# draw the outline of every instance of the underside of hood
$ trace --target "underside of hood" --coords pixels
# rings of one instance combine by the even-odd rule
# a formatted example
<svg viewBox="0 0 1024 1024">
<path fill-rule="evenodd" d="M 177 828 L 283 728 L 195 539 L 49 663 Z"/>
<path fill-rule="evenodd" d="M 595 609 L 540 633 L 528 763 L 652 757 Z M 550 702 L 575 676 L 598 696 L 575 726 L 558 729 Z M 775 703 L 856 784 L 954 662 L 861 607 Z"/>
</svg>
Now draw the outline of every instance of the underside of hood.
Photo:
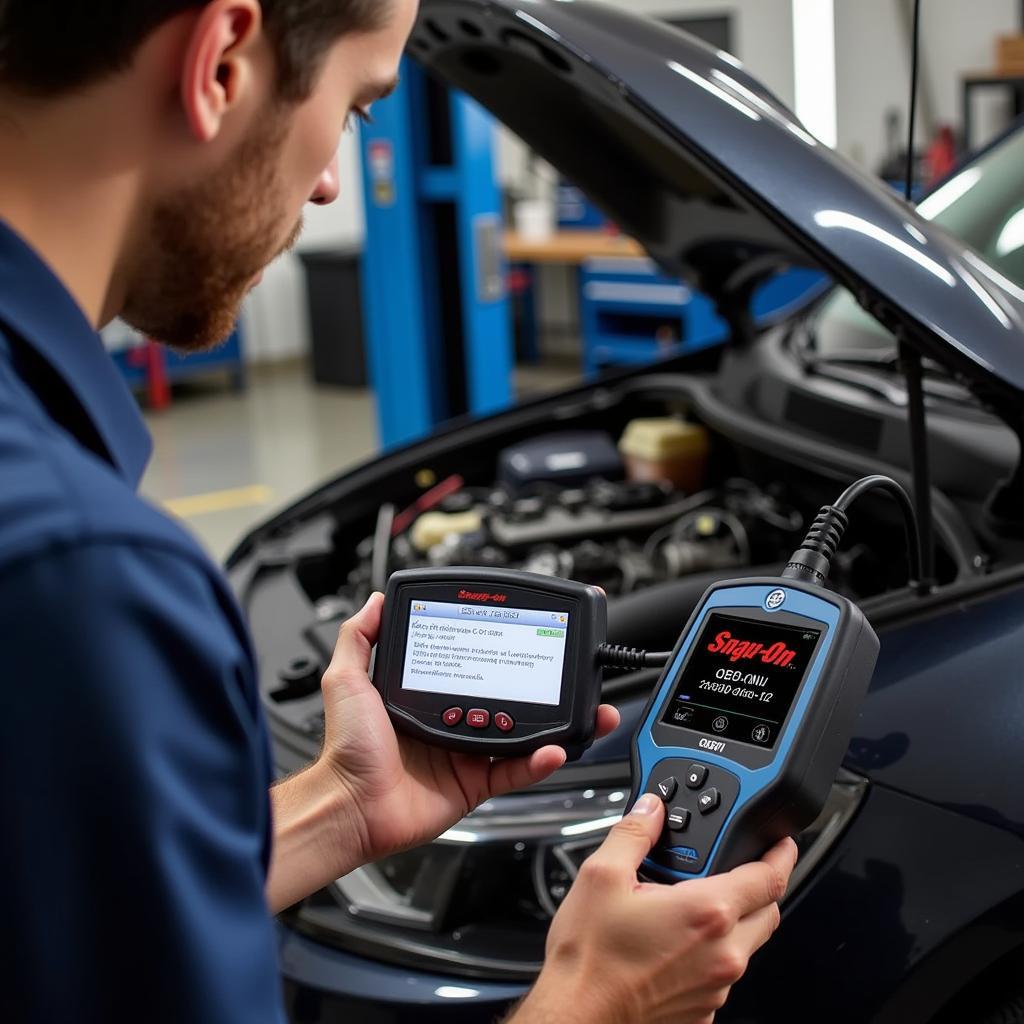
<svg viewBox="0 0 1024 1024">
<path fill-rule="evenodd" d="M 848 288 L 882 324 L 949 369 L 1009 419 L 1024 396 L 1024 293 L 975 253 L 917 214 L 889 189 L 814 139 L 789 110 L 733 58 L 663 23 L 624 10 L 582 0 L 424 0 L 409 51 L 444 81 L 468 93 L 597 203 L 661 265 L 710 295 L 736 328 L 744 329 L 752 290 L 779 270 L 795 265 L 822 269 Z"/>
</svg>

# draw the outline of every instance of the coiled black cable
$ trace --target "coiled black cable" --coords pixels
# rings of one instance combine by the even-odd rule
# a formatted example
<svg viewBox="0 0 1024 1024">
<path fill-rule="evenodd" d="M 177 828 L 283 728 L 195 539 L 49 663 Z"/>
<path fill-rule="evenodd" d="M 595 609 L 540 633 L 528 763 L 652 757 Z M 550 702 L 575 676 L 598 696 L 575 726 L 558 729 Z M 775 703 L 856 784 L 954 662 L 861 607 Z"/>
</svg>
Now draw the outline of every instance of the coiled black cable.
<svg viewBox="0 0 1024 1024">
<path fill-rule="evenodd" d="M 861 479 L 850 485 L 832 505 L 823 506 L 811 526 L 803 542 L 790 559 L 782 575 L 786 578 L 799 579 L 819 585 L 823 584 L 828 575 L 832 559 L 849 524 L 847 512 L 850 506 L 864 494 L 872 490 L 884 490 L 896 500 L 903 514 L 910 569 L 910 587 L 927 593 L 931 586 L 922 579 L 923 556 L 920 533 L 913 503 L 905 489 L 892 478 L 882 475 L 872 475 Z"/>
<path fill-rule="evenodd" d="M 671 660 L 672 652 L 653 652 L 619 645 L 604 643 L 597 648 L 597 660 L 602 667 L 630 671 L 638 671 L 644 669 L 664 667 Z"/>
</svg>

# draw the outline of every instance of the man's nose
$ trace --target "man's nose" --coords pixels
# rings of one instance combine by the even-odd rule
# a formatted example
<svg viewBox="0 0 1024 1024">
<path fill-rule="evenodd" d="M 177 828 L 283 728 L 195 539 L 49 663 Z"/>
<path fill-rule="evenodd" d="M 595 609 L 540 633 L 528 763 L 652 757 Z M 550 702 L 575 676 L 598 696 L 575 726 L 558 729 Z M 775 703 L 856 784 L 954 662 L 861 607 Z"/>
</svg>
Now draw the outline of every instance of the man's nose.
<svg viewBox="0 0 1024 1024">
<path fill-rule="evenodd" d="M 317 182 L 313 192 L 310 197 L 310 202 L 323 206 L 333 203 L 338 197 L 340 192 L 339 171 L 339 161 L 336 154 L 335 157 L 321 175 Z"/>
</svg>

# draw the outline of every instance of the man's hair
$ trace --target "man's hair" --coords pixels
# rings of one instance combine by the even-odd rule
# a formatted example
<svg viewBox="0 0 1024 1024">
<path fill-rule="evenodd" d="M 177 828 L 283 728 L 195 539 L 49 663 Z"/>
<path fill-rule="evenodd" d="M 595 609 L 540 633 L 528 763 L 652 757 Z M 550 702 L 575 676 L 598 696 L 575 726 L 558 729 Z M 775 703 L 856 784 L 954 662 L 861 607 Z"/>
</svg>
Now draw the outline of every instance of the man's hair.
<svg viewBox="0 0 1024 1024">
<path fill-rule="evenodd" d="M 103 77 L 128 68 L 140 44 L 163 23 L 184 11 L 202 8 L 208 0 L 0 0 L 0 84 L 17 91 L 42 96 L 54 96 L 92 83 Z M 381 28 L 389 13 L 389 0 L 261 0 L 266 35 L 274 48 L 277 64 L 279 93 L 283 99 L 300 100 L 309 96 L 327 51 L 343 33 Z"/>
</svg>

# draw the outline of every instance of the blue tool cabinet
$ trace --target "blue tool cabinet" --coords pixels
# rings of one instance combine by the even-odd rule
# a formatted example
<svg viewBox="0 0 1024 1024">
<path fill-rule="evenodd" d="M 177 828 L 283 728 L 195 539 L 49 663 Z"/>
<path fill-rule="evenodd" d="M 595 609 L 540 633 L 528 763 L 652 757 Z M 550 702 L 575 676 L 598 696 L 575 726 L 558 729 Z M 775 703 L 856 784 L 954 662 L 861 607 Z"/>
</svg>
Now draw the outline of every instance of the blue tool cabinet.
<svg viewBox="0 0 1024 1024">
<path fill-rule="evenodd" d="M 582 334 L 584 372 L 591 376 L 607 366 L 641 364 L 663 356 L 694 351 L 725 341 L 731 329 L 717 313 L 712 301 L 677 278 L 662 273 L 652 260 L 641 258 L 595 258 L 584 262 L 580 272 L 580 315 Z M 789 270 L 772 279 L 758 290 L 752 303 L 755 323 L 763 324 L 788 315 L 828 287 L 828 278 L 816 271 Z"/>
</svg>

